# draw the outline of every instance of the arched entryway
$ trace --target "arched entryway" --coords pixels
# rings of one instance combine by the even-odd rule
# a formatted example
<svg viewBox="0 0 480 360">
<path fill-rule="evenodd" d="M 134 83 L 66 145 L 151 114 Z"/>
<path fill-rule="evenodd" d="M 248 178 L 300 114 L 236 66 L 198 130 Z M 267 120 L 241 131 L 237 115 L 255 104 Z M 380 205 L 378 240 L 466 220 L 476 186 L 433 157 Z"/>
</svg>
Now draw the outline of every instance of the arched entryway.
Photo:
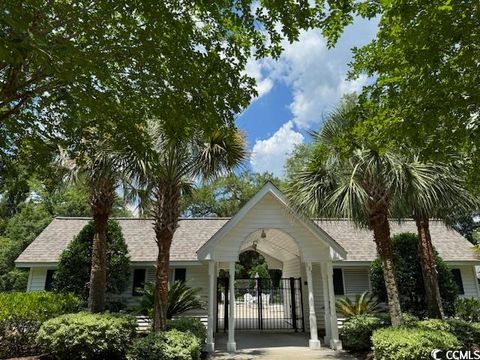
<svg viewBox="0 0 480 360">
<path fill-rule="evenodd" d="M 290 208 L 283 194 L 272 183 L 268 183 L 206 243 L 197 252 L 199 260 L 209 264 L 209 280 L 207 350 L 214 351 L 215 333 L 217 321 L 217 284 L 219 271 L 228 272 L 228 283 L 224 283 L 224 300 L 227 304 L 223 311 L 229 312 L 226 327 L 228 334 L 227 349 L 233 353 L 236 349 L 235 333 L 237 316 L 237 302 L 250 302 L 255 306 L 263 305 L 258 311 L 262 311 L 268 293 L 257 287 L 250 296 L 238 293 L 235 278 L 236 264 L 242 251 L 254 250 L 262 253 L 270 263 L 280 264 L 283 278 L 299 279 L 302 288 L 298 293 L 298 297 L 303 297 L 304 306 L 302 316 L 309 333 L 308 347 L 316 349 L 321 346 L 318 336 L 317 314 L 323 319 L 326 332 L 325 343 L 336 349 L 341 348 L 341 343 L 338 338 L 338 333 L 332 277 L 332 258 L 345 258 L 346 254 L 344 249 L 310 220 L 303 217 Z M 291 304 L 287 303 L 287 294 L 283 294 L 283 302 L 276 304 L 284 307 L 282 317 L 291 313 Z M 317 299 L 321 299 L 324 305 L 316 311 L 315 290 L 317 288 Z M 316 268 L 320 275 L 314 283 L 312 274 Z M 256 305 L 253 298 L 255 293 L 257 297 Z M 298 318 L 295 322 L 298 331 Z M 272 304 L 271 297 L 267 304 Z M 299 309 L 295 304 L 295 310 Z"/>
<path fill-rule="evenodd" d="M 246 238 L 239 250 L 239 259 L 236 263 L 235 270 L 235 308 L 234 317 L 236 330 L 249 330 L 299 332 L 305 332 L 304 292 L 302 287 L 301 268 L 301 253 L 294 240 L 284 231 L 276 229 L 261 229 L 253 232 Z M 217 294 L 216 327 L 217 332 L 226 332 L 228 328 L 229 314 L 228 302 L 230 301 L 229 288 L 228 264 L 220 264 L 217 282 Z"/>
</svg>

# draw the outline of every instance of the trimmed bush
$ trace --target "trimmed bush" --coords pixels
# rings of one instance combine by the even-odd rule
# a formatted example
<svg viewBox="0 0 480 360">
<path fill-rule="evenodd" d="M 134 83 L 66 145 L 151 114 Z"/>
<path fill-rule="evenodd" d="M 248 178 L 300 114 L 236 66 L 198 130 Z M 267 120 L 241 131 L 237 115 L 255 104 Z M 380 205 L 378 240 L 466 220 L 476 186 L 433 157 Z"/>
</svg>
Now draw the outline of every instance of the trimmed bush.
<svg viewBox="0 0 480 360">
<path fill-rule="evenodd" d="M 417 316 L 423 317 L 427 315 L 427 309 L 425 289 L 421 267 L 418 252 L 418 238 L 417 234 L 409 233 L 401 233 L 392 236 L 393 248 L 394 272 L 398 287 L 400 301 L 402 310 L 409 312 Z M 444 309 L 447 315 L 453 315 L 455 308 L 455 302 L 457 298 L 458 289 L 448 266 L 436 252 L 435 257 L 436 269 L 438 273 L 438 283 Z M 387 302 L 387 296 L 381 263 L 378 258 L 371 264 L 370 273 L 370 277 L 372 288 L 372 292 L 381 302 Z"/>
<path fill-rule="evenodd" d="M 69 244 L 67 248 L 62 252 L 58 266 L 54 276 L 53 287 L 55 291 L 74 293 L 86 302 L 88 298 L 92 250 L 94 233 L 93 224 L 91 220 Z M 109 220 L 107 226 L 107 294 L 119 294 L 123 292 L 128 285 L 130 274 L 130 259 L 128 253 L 128 249 L 123 236 L 120 225 L 114 220 Z"/>
<path fill-rule="evenodd" d="M 456 336 L 459 341 L 463 344 L 465 348 L 469 348 L 474 344 L 480 345 L 480 329 L 477 323 L 470 323 L 463 320 L 457 319 L 449 319 L 445 321 L 450 326 L 450 332 Z"/>
<path fill-rule="evenodd" d="M 62 314 L 71 312 L 78 311 L 80 304 L 80 300 L 72 294 L 58 294 L 47 292 L 39 292 L 19 293 L 14 292 L 12 293 L 0 293 L 0 358 L 28 355 L 33 355 L 39 352 L 36 345 L 35 338 L 40 327 L 44 321 Z"/>
<path fill-rule="evenodd" d="M 372 339 L 374 356 L 375 360 L 407 360 L 430 359 L 431 353 L 434 349 L 445 350 L 450 350 L 459 348 L 460 344 L 455 336 L 447 332 L 443 331 L 429 330 L 412 327 L 401 327 L 397 328 L 392 328 L 380 329 L 374 332 Z"/>
<path fill-rule="evenodd" d="M 79 313 L 64 315 L 47 321 L 42 325 L 38 334 L 37 341 L 42 348 L 46 351 L 53 354 L 57 359 L 81 359 L 85 360 L 96 359 L 123 359 L 131 342 L 136 334 L 136 322 L 134 317 L 122 315 L 104 314 Z"/>
<path fill-rule="evenodd" d="M 416 326 L 425 330 L 436 330 L 449 332 L 452 330 L 451 329 L 450 325 L 446 322 L 442 320 L 438 319 L 429 319 L 427 320 L 423 320 L 416 322 Z"/>
<path fill-rule="evenodd" d="M 207 332 L 206 328 L 202 322 L 199 319 L 195 318 L 182 317 L 177 319 L 168 321 L 167 326 L 167 330 L 175 329 L 182 332 L 189 332 L 196 336 L 201 346 L 206 343 Z"/>
<path fill-rule="evenodd" d="M 472 322 L 480 322 L 480 299 L 476 298 L 462 298 L 458 299 L 455 305 L 456 316 L 461 319 L 465 321 Z"/>
<path fill-rule="evenodd" d="M 145 337 L 135 341 L 129 353 L 128 358 L 130 360 L 156 360 L 160 359 L 165 360 L 196 360 L 200 358 L 200 344 L 196 336 L 189 332 L 181 332 L 175 329 L 169 331 L 160 333 L 152 333 Z"/>
<path fill-rule="evenodd" d="M 380 328 L 388 326 L 389 322 L 385 319 L 374 316 L 364 315 L 356 315 L 358 316 L 353 316 L 347 319 L 343 324 L 341 332 L 341 338 L 344 348 L 356 351 L 368 350 L 372 347 L 371 338 L 374 331 Z"/>
</svg>

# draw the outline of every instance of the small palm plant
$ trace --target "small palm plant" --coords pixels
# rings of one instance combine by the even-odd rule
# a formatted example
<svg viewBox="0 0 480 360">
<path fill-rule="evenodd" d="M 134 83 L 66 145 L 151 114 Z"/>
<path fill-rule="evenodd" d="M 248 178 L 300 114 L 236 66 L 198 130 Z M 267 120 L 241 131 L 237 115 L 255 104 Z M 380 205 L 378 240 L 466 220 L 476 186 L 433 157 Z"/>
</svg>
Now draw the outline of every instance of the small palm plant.
<svg viewBox="0 0 480 360">
<path fill-rule="evenodd" d="M 369 314 L 374 314 L 380 312 L 381 308 L 380 303 L 377 298 L 373 296 L 370 292 L 366 291 L 360 295 L 357 295 L 354 302 L 347 297 L 337 300 L 336 304 L 336 308 L 339 313 L 346 317 L 352 317 L 350 316 Z"/>
<path fill-rule="evenodd" d="M 186 311 L 204 308 L 204 304 L 199 294 L 202 289 L 189 287 L 183 282 L 176 282 L 170 286 L 168 293 L 167 319 L 171 319 L 174 317 L 186 312 Z M 146 283 L 137 310 L 138 313 L 152 317 L 153 315 L 154 303 L 155 283 Z"/>
</svg>

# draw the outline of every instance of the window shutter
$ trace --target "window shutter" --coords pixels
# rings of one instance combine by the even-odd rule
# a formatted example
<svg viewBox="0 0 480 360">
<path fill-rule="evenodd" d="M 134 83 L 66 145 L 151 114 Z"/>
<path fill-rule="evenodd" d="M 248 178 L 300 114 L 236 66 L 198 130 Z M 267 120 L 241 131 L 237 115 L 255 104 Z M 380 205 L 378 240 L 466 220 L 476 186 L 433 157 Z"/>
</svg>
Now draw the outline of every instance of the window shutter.
<svg viewBox="0 0 480 360">
<path fill-rule="evenodd" d="M 174 282 L 185 282 L 186 280 L 186 268 L 175 268 L 174 275 Z"/>
<path fill-rule="evenodd" d="M 463 285 L 462 277 L 460 269 L 451 269 L 451 274 L 452 272 L 453 279 L 456 284 L 458 288 L 458 294 L 462 295 L 465 294 L 465 293 Z"/>
<path fill-rule="evenodd" d="M 134 296 L 138 296 L 142 295 L 142 291 L 144 288 L 145 281 L 146 275 L 146 269 L 134 269 L 133 280 L 132 295 Z"/>
<path fill-rule="evenodd" d="M 333 280 L 334 294 L 337 295 L 344 295 L 344 291 L 343 276 L 342 269 L 337 268 L 333 268 Z"/>
</svg>

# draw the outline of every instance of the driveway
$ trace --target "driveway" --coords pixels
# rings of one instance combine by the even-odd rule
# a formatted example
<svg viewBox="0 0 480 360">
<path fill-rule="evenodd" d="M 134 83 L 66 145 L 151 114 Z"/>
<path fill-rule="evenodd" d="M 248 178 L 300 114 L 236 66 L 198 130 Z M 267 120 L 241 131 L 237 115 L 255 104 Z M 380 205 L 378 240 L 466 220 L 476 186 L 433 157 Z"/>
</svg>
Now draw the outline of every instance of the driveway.
<svg viewBox="0 0 480 360">
<path fill-rule="evenodd" d="M 308 347 L 308 336 L 305 334 L 285 333 L 235 332 L 237 347 L 237 351 L 234 355 L 226 352 L 227 334 L 217 334 L 216 339 L 216 347 L 217 351 L 211 356 L 211 359 L 220 359 L 224 360 L 229 359 L 244 360 L 251 359 L 274 360 L 290 359 L 303 360 L 322 360 L 333 359 L 356 360 L 356 358 L 343 351 L 334 351 L 328 348 L 324 347 L 318 350 L 310 350 Z"/>
</svg>

